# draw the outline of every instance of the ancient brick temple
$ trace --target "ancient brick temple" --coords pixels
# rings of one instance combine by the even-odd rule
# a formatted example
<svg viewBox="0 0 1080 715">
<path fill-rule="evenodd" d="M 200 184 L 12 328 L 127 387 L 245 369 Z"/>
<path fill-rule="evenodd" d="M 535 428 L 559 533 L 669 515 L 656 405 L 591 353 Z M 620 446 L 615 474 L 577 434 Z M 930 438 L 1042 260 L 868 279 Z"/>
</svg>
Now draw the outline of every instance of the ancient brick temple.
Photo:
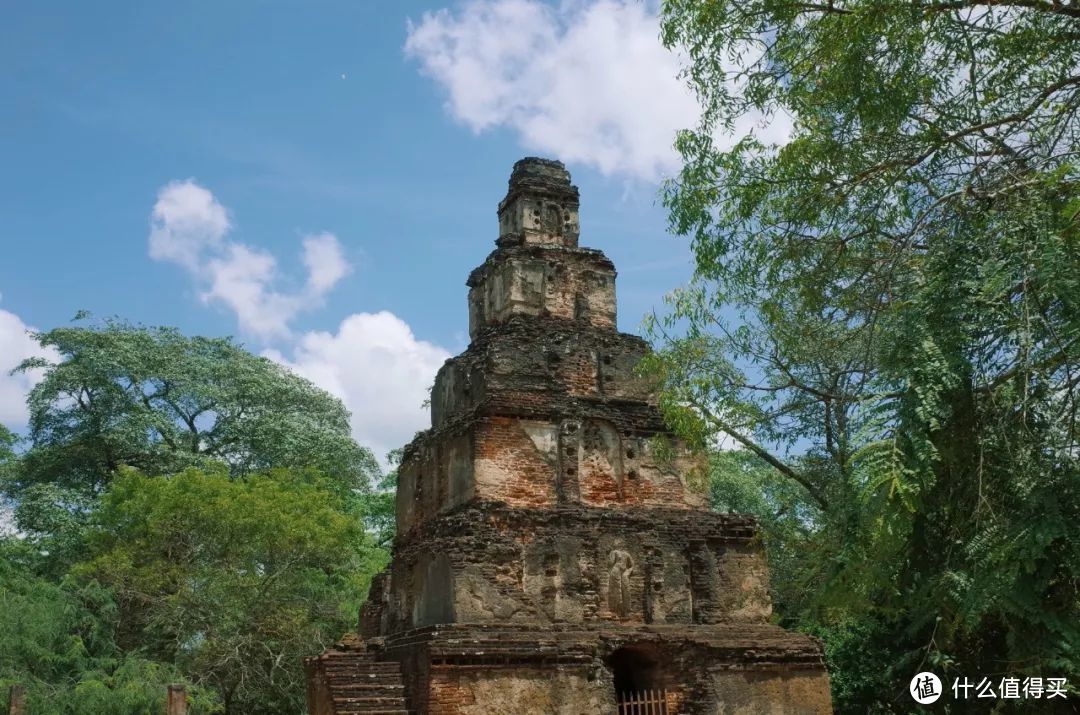
<svg viewBox="0 0 1080 715">
<path fill-rule="evenodd" d="M 687 482 L 701 465 L 665 428 L 649 388 L 633 371 L 649 348 L 641 338 L 616 331 L 615 266 L 601 251 L 578 247 L 578 191 L 561 162 L 530 158 L 515 163 L 506 196 L 500 204 L 498 246 L 468 278 L 471 346 L 440 369 L 431 396 L 432 427 L 408 444 L 399 472 L 397 530 L 392 565 L 374 580 L 358 633 L 308 663 L 310 713 L 376 712 L 487 715 L 668 713 L 826 713 L 832 710 L 821 650 L 812 638 L 771 625 L 765 561 L 751 517 L 712 513 Z"/>
</svg>

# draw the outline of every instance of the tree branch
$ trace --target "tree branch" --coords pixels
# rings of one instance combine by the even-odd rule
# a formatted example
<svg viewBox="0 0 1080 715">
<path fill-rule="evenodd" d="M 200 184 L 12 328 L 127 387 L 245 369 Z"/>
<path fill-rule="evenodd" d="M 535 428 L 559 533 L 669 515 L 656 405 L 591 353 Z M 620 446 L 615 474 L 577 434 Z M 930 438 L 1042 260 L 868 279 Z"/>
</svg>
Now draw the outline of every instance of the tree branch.
<svg viewBox="0 0 1080 715">
<path fill-rule="evenodd" d="M 818 505 L 823 509 L 827 510 L 828 506 L 827 500 L 817 487 L 804 476 L 760 446 L 751 439 L 726 423 L 711 412 L 704 409 L 700 404 L 694 403 L 694 405 L 715 428 L 729 435 L 782 474 L 803 486 Z"/>
</svg>

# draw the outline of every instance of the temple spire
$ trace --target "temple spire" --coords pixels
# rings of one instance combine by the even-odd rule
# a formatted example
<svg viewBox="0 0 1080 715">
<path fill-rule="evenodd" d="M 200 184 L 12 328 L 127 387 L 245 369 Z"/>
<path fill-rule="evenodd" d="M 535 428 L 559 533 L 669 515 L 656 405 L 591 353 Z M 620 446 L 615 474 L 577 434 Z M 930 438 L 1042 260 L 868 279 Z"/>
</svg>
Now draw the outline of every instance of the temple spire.
<svg viewBox="0 0 1080 715">
<path fill-rule="evenodd" d="M 514 317 L 528 317 L 569 321 L 609 331 L 616 329 L 615 272 L 613 264 L 598 250 L 579 247 L 579 193 L 564 165 L 559 161 L 530 157 L 516 162 L 511 173 L 507 195 L 499 204 L 500 234 L 494 251 L 468 278 L 469 294 L 470 336 L 474 339 L 487 327 L 501 324 Z"/>
<path fill-rule="evenodd" d="M 555 245 L 577 247 L 579 234 L 579 189 L 571 184 L 569 173 L 561 162 L 534 157 L 528 157 L 515 163 L 510 177 L 508 193 L 498 206 L 500 230 L 497 245 L 504 246 L 529 244 L 536 245 Z"/>
</svg>

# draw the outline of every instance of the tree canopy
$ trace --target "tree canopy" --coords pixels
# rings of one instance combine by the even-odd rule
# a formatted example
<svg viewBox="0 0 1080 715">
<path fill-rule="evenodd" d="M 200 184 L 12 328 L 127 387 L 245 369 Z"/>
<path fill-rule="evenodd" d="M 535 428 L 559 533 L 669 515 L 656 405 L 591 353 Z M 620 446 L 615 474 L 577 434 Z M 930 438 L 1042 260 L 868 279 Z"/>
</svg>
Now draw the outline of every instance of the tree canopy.
<svg viewBox="0 0 1080 715">
<path fill-rule="evenodd" d="M 339 400 L 272 361 L 249 353 L 230 339 L 188 337 L 171 328 L 143 327 L 112 320 L 97 325 L 56 328 L 36 336 L 42 346 L 55 349 L 62 358 L 55 365 L 40 357 L 24 361 L 18 369 L 44 368 L 45 376 L 29 394 L 30 447 L 6 482 L 4 491 L 20 500 L 19 519 L 24 528 L 49 529 L 49 519 L 58 519 L 101 492 L 122 465 L 150 474 L 164 474 L 223 462 L 235 477 L 270 468 L 317 468 L 345 492 L 366 491 L 380 470 L 372 454 L 351 438 L 347 411 Z"/>
<path fill-rule="evenodd" d="M 205 715 L 217 709 L 215 694 L 190 682 L 171 664 L 152 661 L 118 647 L 112 635 L 111 622 L 117 611 L 110 592 L 94 583 L 80 585 L 71 581 L 56 582 L 34 574 L 34 552 L 24 541 L 0 537 L 0 625 L 0 705 L 6 705 L 7 686 L 18 683 L 27 689 L 27 706 L 34 715 L 159 715 L 168 683 L 188 682 L 192 715 Z"/>
<path fill-rule="evenodd" d="M 801 543 L 803 589 L 792 589 L 787 616 L 850 646 L 852 627 L 891 654 L 885 662 L 830 653 L 851 668 L 840 677 L 852 687 L 837 698 L 843 710 L 887 709 L 891 694 L 870 695 L 868 673 L 877 668 L 899 693 L 921 661 L 973 673 L 1080 672 L 1080 446 L 1077 441 L 1080 358 L 1080 198 L 1077 162 L 1080 98 L 1080 11 L 1058 3 L 751 0 L 747 2 L 668 0 L 663 9 L 663 39 L 688 57 L 687 79 L 705 107 L 702 124 L 677 138 L 685 167 L 663 190 L 675 233 L 690 236 L 696 259 L 695 280 L 671 297 L 671 311 L 650 326 L 664 347 L 648 367 L 664 380 L 663 409 L 682 432 L 704 447 L 722 433 L 796 488 L 808 531 Z M 753 114 L 791 125 L 790 137 L 774 145 L 747 134 L 728 147 L 719 141 Z"/>
<path fill-rule="evenodd" d="M 351 629 L 372 575 L 384 565 L 392 524 L 383 476 L 369 450 L 354 443 L 342 402 L 271 361 L 250 354 L 231 340 L 184 336 L 175 330 L 108 321 L 94 326 L 65 327 L 38 334 L 38 341 L 59 353 L 59 361 L 28 360 L 19 369 L 44 368 L 44 378 L 29 394 L 30 430 L 27 449 L 17 451 L 15 435 L 0 429 L 0 488 L 15 508 L 21 535 L 0 536 L 0 685 L 16 682 L 26 685 L 32 712 L 101 715 L 159 712 L 168 682 L 188 682 L 194 715 L 201 713 L 295 713 L 303 708 L 302 657 L 316 654 Z"/>
<path fill-rule="evenodd" d="M 361 522 L 326 480 L 314 472 L 277 470 L 233 480 L 227 473 L 189 469 L 171 476 L 150 477 L 130 469 L 117 477 L 101 498 L 85 537 L 89 543 L 89 557 L 71 570 L 76 581 L 107 586 L 117 604 L 115 641 L 124 649 L 140 651 L 155 661 L 173 664 L 194 681 L 211 687 L 220 696 L 225 713 L 293 713 L 302 709 L 305 690 L 301 660 L 333 643 L 352 626 L 372 574 L 385 564 L 386 552 L 376 549 Z"/>
</svg>

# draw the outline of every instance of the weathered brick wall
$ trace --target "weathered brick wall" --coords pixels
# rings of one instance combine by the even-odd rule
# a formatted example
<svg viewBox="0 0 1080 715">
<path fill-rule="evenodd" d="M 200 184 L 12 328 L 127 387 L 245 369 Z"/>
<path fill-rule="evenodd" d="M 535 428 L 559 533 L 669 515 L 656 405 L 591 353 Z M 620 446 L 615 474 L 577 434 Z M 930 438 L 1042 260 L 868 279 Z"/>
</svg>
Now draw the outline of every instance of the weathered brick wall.
<svg viewBox="0 0 1080 715">
<path fill-rule="evenodd" d="M 557 426 L 550 423 L 505 417 L 491 417 L 478 422 L 473 432 L 475 440 L 474 467 L 475 493 L 479 499 L 502 502 L 524 507 L 548 507 L 556 505 L 555 460 L 558 441 Z"/>
<path fill-rule="evenodd" d="M 332 695 L 327 685 L 324 675 L 315 659 L 305 660 L 305 665 L 308 711 L 309 715 L 334 715 Z"/>
<path fill-rule="evenodd" d="M 527 245 L 496 249 L 485 262 L 470 275 L 468 282 L 470 289 L 468 297 L 470 336 L 476 338 L 484 328 L 498 324 L 515 315 L 556 318 L 597 329 L 614 330 L 616 323 L 615 271 L 613 264 L 600 252 L 593 249 Z"/>
<path fill-rule="evenodd" d="M 828 686 L 818 645 L 806 635 L 790 633 L 770 624 L 660 625 L 644 629 L 617 623 L 586 630 L 569 624 L 508 626 L 472 624 L 421 629 L 400 634 L 386 642 L 383 657 L 403 661 L 403 669 L 411 675 L 412 706 L 419 712 L 448 714 L 507 713 L 538 715 L 614 713 L 619 691 L 665 691 L 670 712 L 682 715 L 718 715 L 722 713 L 796 715 L 822 715 L 831 711 Z"/>
<path fill-rule="evenodd" d="M 823 668 L 780 667 L 764 669 L 740 669 L 720 670 L 713 672 L 708 697 L 713 703 L 705 712 L 709 715 L 757 715 L 761 713 L 780 715 L 827 715 L 833 713 L 827 673 Z"/>
<path fill-rule="evenodd" d="M 699 459 L 672 440 L 671 455 L 659 451 L 650 436 L 623 432 L 615 422 L 595 418 L 565 418 L 558 421 L 501 416 L 473 417 L 420 436 L 409 448 L 398 472 L 397 531 L 403 536 L 428 519 L 474 501 L 497 502 L 519 507 L 553 507 L 560 504 L 582 503 L 589 506 L 698 508 L 705 497 L 691 487 L 687 479 L 702 467 Z"/>
<path fill-rule="evenodd" d="M 473 412 L 523 414 L 528 410 L 548 413 L 597 409 L 607 412 L 610 419 L 627 410 L 625 427 L 639 430 L 664 431 L 666 427 L 655 409 L 655 396 L 649 383 L 637 374 L 635 368 L 648 351 L 648 345 L 637 336 L 608 331 L 597 331 L 559 319 L 512 317 L 501 325 L 483 330 L 464 353 L 447 361 L 437 376 L 432 392 L 432 423 L 437 427 Z M 531 404 L 519 405 L 519 399 L 530 394 Z"/>
<path fill-rule="evenodd" d="M 434 668 L 430 680 L 426 712 L 432 715 L 520 715 L 524 713 L 549 713 L 553 715 L 617 715 L 609 679 L 593 678 L 581 668 L 531 667 L 518 665 L 503 667 L 483 666 L 465 667 L 443 666 Z"/>
<path fill-rule="evenodd" d="M 358 633 L 363 638 L 373 638 L 390 632 L 391 625 L 389 621 L 391 614 L 391 609 L 387 607 L 390 597 L 390 570 L 384 570 L 374 576 L 370 585 L 367 599 L 360 609 Z"/>
<path fill-rule="evenodd" d="M 771 613 L 764 556 L 753 537 L 754 523 L 747 518 L 671 509 L 637 509 L 616 513 L 601 508 L 567 507 L 554 509 L 484 504 L 466 507 L 425 522 L 398 546 L 392 566 L 392 587 L 381 591 L 382 604 L 365 615 L 366 623 L 379 623 L 386 634 L 438 622 L 525 622 L 576 623 L 603 621 L 626 623 L 686 623 L 765 622 Z M 433 611 L 430 604 L 446 596 L 445 610 Z"/>
</svg>

